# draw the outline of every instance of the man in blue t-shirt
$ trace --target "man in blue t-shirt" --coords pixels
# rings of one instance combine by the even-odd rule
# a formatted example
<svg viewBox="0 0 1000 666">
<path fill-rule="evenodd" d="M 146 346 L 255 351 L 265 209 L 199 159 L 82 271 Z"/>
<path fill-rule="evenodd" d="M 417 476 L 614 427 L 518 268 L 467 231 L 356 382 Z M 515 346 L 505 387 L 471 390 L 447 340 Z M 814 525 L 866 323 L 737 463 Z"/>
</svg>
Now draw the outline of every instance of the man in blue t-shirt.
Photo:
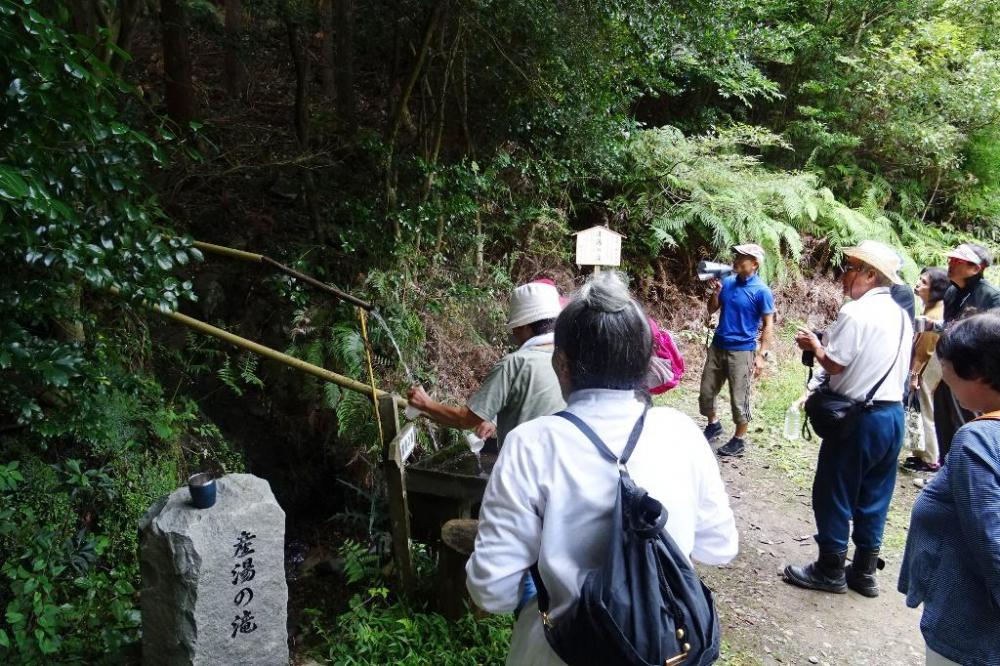
<svg viewBox="0 0 1000 666">
<path fill-rule="evenodd" d="M 770 289 L 757 274 L 764 257 L 763 248 L 757 244 L 733 245 L 735 274 L 720 280 L 710 280 L 712 292 L 708 302 L 709 315 L 721 309 L 719 324 L 706 357 L 699 397 L 699 412 L 709 420 L 703 434 L 710 443 L 722 434 L 723 428 L 716 415 L 715 402 L 723 384 L 728 380 L 733 418 L 736 425 L 735 435 L 716 452 L 721 456 L 734 456 L 742 454 L 746 444 L 745 437 L 751 418 L 750 390 L 752 379 L 760 376 L 773 344 L 774 302 Z M 758 349 L 757 338 L 762 325 L 761 341 Z"/>
</svg>

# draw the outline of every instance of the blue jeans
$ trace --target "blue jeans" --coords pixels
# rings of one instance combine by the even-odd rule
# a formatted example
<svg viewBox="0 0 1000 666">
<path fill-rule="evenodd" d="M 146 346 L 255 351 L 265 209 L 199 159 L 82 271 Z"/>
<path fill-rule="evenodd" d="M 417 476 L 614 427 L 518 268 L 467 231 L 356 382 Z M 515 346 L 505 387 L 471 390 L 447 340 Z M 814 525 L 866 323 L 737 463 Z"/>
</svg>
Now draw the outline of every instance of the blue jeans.
<svg viewBox="0 0 1000 666">
<path fill-rule="evenodd" d="M 812 493 L 813 508 L 818 532 L 815 538 L 822 552 L 839 552 L 847 550 L 850 536 L 858 548 L 875 550 L 880 547 L 888 510 L 895 485 L 898 456 L 903 443 L 904 417 L 901 402 L 876 406 L 862 413 L 852 434 L 844 439 L 833 437 L 824 439 L 821 444 Z M 853 535 L 850 527 L 853 519 Z"/>
<path fill-rule="evenodd" d="M 532 577 L 530 571 L 524 573 L 522 584 L 522 593 L 514 614 L 516 618 L 522 609 L 530 603 L 537 595 L 537 591 Z"/>
</svg>

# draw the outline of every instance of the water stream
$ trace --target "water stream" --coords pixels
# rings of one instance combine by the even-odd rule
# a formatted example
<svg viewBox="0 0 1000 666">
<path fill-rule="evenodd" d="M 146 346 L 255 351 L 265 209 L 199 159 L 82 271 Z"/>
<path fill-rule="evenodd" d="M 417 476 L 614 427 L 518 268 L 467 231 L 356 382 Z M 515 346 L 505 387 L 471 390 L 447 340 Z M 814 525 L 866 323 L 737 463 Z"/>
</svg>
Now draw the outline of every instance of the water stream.
<svg viewBox="0 0 1000 666">
<path fill-rule="evenodd" d="M 372 316 L 385 332 L 396 352 L 405 374 L 408 381 L 412 386 L 416 382 L 412 373 L 404 358 L 400 348 L 390 328 L 385 320 L 381 315 L 377 309 L 372 309 L 370 312 Z"/>
<path fill-rule="evenodd" d="M 404 358 L 401 349 L 394 336 L 388 324 L 377 309 L 371 309 L 370 314 L 387 335 L 403 369 L 408 383 L 411 386 L 417 383 L 415 378 L 410 368 Z M 422 422 L 433 444 L 434 450 L 439 450 L 440 447 L 437 435 L 437 427 L 435 423 L 429 419 L 424 419 Z"/>
</svg>

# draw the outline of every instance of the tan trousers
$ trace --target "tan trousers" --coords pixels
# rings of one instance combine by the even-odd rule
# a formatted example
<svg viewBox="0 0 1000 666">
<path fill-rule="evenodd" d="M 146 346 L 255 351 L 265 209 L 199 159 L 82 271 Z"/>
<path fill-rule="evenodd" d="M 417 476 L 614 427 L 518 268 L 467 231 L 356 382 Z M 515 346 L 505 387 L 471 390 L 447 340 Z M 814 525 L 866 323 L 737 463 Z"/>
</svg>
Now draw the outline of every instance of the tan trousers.
<svg viewBox="0 0 1000 666">
<path fill-rule="evenodd" d="M 920 417 L 922 426 L 918 438 L 918 445 L 914 449 L 914 455 L 927 463 L 938 463 L 940 453 L 935 426 L 934 416 L 933 395 L 942 378 L 940 362 L 936 354 L 933 354 L 926 365 L 920 378 L 918 393 L 918 398 L 920 409 Z"/>
<path fill-rule="evenodd" d="M 712 346 L 708 348 L 699 393 L 699 406 L 700 414 L 707 417 L 716 413 L 716 398 L 727 381 L 729 385 L 730 401 L 733 420 L 737 425 L 749 422 L 751 418 L 751 384 L 756 351 L 725 351 Z"/>
</svg>

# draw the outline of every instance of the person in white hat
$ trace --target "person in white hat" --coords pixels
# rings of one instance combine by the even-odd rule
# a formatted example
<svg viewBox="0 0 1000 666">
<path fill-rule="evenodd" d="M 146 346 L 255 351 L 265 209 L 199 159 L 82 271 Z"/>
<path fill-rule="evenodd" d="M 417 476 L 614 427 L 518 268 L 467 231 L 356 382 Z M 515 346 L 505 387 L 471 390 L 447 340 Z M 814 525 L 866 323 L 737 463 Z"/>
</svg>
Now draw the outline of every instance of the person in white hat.
<svg viewBox="0 0 1000 666">
<path fill-rule="evenodd" d="M 560 411 L 565 405 L 557 377 L 552 367 L 553 327 L 562 307 L 557 287 L 546 279 L 518 286 L 512 293 L 508 324 L 517 350 L 505 356 L 492 368 L 478 391 L 473 395 L 464 407 L 453 407 L 434 401 L 421 386 L 412 386 L 408 392 L 409 404 L 434 421 L 454 428 L 475 430 L 480 439 L 492 435 L 495 429 L 498 445 L 502 446 L 507 434 L 515 427 L 532 419 Z"/>
<path fill-rule="evenodd" d="M 904 436 L 903 387 L 907 379 L 913 330 L 908 316 L 892 299 L 889 286 L 903 282 L 898 275 L 899 258 L 893 249 L 879 242 L 866 240 L 856 247 L 845 248 L 841 279 L 844 293 L 851 300 L 842 306 L 837 318 L 820 341 L 814 333 L 802 327 L 794 338 L 801 350 L 813 352 L 826 377 L 828 390 L 857 402 L 869 404 L 857 417 L 856 425 L 821 441 L 811 500 L 817 529 L 818 560 L 805 566 L 787 566 L 784 571 L 785 581 L 800 587 L 843 594 L 849 587 L 868 598 L 880 594 L 875 574 L 887 513 L 894 489 L 898 458 Z M 856 547 L 852 565 L 844 567 L 850 538 Z"/>
<path fill-rule="evenodd" d="M 994 259 L 987 248 L 973 243 L 963 243 L 947 254 L 948 264 L 948 277 L 952 284 L 944 295 L 944 326 L 947 327 L 958 320 L 974 314 L 1000 308 L 1000 291 L 984 279 L 984 272 Z M 940 382 L 934 392 L 934 417 L 941 464 L 945 461 L 951 446 L 951 442 L 957 430 L 973 418 L 974 414 L 962 408 L 945 382 Z"/>
<path fill-rule="evenodd" d="M 753 379 L 760 376 L 773 343 L 774 300 L 771 290 L 757 273 L 764 260 L 764 250 L 759 244 L 748 243 L 732 247 L 734 258 L 734 274 L 721 280 L 716 279 L 708 282 L 712 290 L 707 305 L 709 315 L 720 310 L 719 322 L 706 357 L 699 393 L 699 412 L 709 420 L 703 432 L 710 443 L 722 434 L 723 428 L 716 412 L 716 399 L 724 384 L 728 382 L 735 434 L 715 452 L 721 456 L 738 456 L 744 452 L 751 414 L 751 387 Z"/>
</svg>

